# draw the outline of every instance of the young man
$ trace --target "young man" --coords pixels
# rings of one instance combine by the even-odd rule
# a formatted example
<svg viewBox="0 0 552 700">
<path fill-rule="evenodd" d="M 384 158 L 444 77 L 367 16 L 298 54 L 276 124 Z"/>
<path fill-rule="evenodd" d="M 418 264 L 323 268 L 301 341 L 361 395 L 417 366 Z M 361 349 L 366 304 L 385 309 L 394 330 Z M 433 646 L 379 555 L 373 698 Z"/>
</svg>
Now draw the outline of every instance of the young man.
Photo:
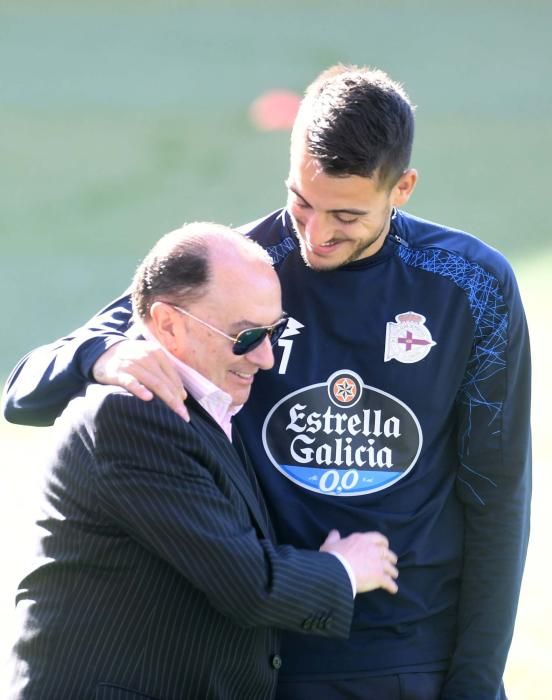
<svg viewBox="0 0 552 700">
<path fill-rule="evenodd" d="M 379 592 L 356 602 L 353 629 L 349 640 L 305 640 L 292 633 L 285 635 L 279 698 L 398 698 L 495 700 L 504 696 L 501 680 L 511 639 L 529 531 L 530 465 L 530 366 L 527 327 L 514 275 L 504 257 L 474 237 L 400 212 L 413 192 L 417 175 L 409 166 L 414 127 L 413 110 L 403 89 L 381 71 L 338 66 L 320 75 L 308 89 L 292 133 L 287 207 L 245 228 L 274 258 L 290 320 L 278 344 L 275 368 L 260 377 L 239 422 L 281 540 L 312 547 L 332 522 L 343 533 L 359 529 L 377 529 L 386 534 L 401 560 L 401 591 L 392 600 Z M 48 422 L 87 378 L 122 385 L 143 398 L 151 398 L 147 386 L 180 412 L 182 396 L 169 368 L 142 342 L 120 342 L 129 318 L 128 301 L 118 300 L 85 328 L 58 344 L 36 350 L 15 369 L 6 392 L 6 418 L 22 422 Z"/>
<path fill-rule="evenodd" d="M 184 422 L 159 400 L 145 403 L 122 390 L 94 385 L 72 401 L 60 420 L 54 452 L 48 462 L 43 514 L 38 523 L 37 560 L 18 590 L 19 637 L 14 649 L 14 676 L 9 697 L 17 700 L 73 698 L 255 699 L 273 697 L 280 663 L 278 627 L 324 636 L 346 637 L 350 627 L 355 589 L 362 593 L 381 585 L 395 593 L 396 559 L 380 533 L 356 534 L 343 540 L 333 531 L 319 553 L 276 545 L 255 476 L 237 434 L 232 435 L 231 419 L 246 401 L 258 370 L 273 366 L 272 345 L 285 327 L 279 283 L 268 255 L 259 245 L 224 227 L 197 223 L 167 235 L 155 246 L 137 272 L 132 298 L 136 315 L 173 364 L 189 392 L 190 423 Z"/>
</svg>

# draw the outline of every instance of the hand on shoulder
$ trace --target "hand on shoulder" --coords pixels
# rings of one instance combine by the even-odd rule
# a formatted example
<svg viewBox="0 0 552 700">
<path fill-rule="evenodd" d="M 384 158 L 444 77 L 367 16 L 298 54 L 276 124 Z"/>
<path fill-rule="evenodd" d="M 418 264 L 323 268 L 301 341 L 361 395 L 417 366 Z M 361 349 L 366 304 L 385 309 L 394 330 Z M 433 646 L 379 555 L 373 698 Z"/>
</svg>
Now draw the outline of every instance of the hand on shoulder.
<svg viewBox="0 0 552 700">
<path fill-rule="evenodd" d="M 92 373 L 95 381 L 102 384 L 119 386 L 124 388 L 138 398 L 145 401 L 151 400 L 154 395 L 158 397 L 185 420 L 189 421 L 189 414 L 183 402 L 187 397 L 187 393 L 176 370 L 165 353 L 158 345 L 147 340 L 122 340 L 103 353 L 93 366 Z"/>
</svg>

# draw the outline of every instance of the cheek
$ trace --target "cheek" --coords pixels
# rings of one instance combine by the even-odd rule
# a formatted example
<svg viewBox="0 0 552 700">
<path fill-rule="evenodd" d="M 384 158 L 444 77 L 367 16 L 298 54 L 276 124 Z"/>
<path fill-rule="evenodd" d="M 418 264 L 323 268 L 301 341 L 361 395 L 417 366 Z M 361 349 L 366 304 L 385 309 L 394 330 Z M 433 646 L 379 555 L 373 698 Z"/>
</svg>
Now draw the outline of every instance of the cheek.
<svg viewBox="0 0 552 700">
<path fill-rule="evenodd" d="M 230 351 L 228 352 L 221 352 L 214 354 L 210 360 L 210 364 L 212 369 L 213 375 L 217 377 L 218 381 L 222 383 L 227 381 L 229 372 L 236 364 L 236 356 Z"/>
<path fill-rule="evenodd" d="M 306 216 L 306 212 L 297 205 L 292 203 L 288 203 L 288 211 L 290 214 L 296 227 L 300 227 L 304 226 Z"/>
<path fill-rule="evenodd" d="M 208 345 L 205 345 L 200 352 L 196 354 L 196 365 L 201 374 L 211 381 L 216 380 L 220 380 L 221 373 L 220 370 L 221 364 L 220 359 L 214 351 L 208 349 Z"/>
<path fill-rule="evenodd" d="M 385 221 L 385 216 L 381 215 L 383 216 L 375 218 L 372 217 L 368 220 L 363 221 L 358 224 L 356 229 L 357 233 L 357 238 L 362 239 L 372 238 L 375 235 L 379 234 Z"/>
</svg>

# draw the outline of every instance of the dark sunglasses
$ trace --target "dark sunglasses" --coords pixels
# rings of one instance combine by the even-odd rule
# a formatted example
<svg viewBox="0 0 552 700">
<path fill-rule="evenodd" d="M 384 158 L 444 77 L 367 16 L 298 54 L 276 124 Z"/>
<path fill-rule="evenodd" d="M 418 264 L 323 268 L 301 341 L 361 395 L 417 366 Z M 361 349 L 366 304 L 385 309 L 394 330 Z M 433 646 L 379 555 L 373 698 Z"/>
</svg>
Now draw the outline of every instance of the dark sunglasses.
<svg viewBox="0 0 552 700">
<path fill-rule="evenodd" d="M 232 350 L 235 355 L 243 355 L 249 353 L 260 345 L 267 336 L 273 347 L 283 333 L 287 325 L 288 319 L 288 315 L 284 314 L 277 322 L 270 326 L 262 326 L 241 330 L 235 337 L 231 336 L 182 308 L 173 304 L 169 304 L 174 308 L 181 313 L 193 319 L 229 340 L 233 343 Z"/>
</svg>

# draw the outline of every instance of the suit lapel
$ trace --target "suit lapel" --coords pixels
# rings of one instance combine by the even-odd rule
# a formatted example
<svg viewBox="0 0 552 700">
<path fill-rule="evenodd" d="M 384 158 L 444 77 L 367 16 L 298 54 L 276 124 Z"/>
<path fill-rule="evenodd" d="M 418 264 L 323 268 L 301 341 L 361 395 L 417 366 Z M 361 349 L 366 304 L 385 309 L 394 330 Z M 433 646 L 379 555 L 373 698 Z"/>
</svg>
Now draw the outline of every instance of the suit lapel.
<svg viewBox="0 0 552 700">
<path fill-rule="evenodd" d="M 241 441 L 241 438 L 233 425 L 232 431 L 234 443 L 230 441 L 222 429 L 210 415 L 199 403 L 189 396 L 187 400 L 188 408 L 192 408 L 199 418 L 208 423 L 210 441 L 212 442 L 213 430 L 217 433 L 216 449 L 221 450 L 226 458 L 223 467 L 227 476 L 231 479 L 246 503 L 255 523 L 264 537 L 272 540 L 271 527 L 263 497 L 253 468 Z M 193 414 L 191 423 L 193 427 Z"/>
<path fill-rule="evenodd" d="M 262 515 L 263 522 L 267 524 L 271 539 L 275 539 L 275 535 L 272 526 L 262 491 L 260 487 L 254 467 L 250 459 L 240 434 L 236 426 L 232 423 L 232 444 L 239 456 L 241 461 L 244 466 L 249 477 L 250 482 L 253 486 L 257 504 Z"/>
</svg>

